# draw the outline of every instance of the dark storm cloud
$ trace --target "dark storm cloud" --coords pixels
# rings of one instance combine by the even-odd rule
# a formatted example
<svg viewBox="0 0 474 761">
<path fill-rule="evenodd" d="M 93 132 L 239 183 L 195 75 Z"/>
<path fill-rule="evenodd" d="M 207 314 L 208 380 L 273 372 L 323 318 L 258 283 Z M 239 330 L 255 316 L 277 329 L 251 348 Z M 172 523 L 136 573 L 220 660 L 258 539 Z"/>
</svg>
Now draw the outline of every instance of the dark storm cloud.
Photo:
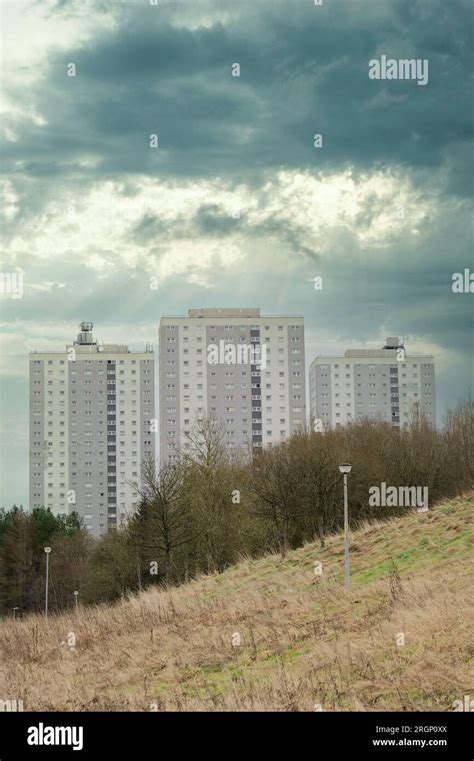
<svg viewBox="0 0 474 761">
<path fill-rule="evenodd" d="M 208 204 L 200 207 L 196 216 L 196 222 L 198 230 L 204 235 L 213 236 L 224 236 L 230 233 L 235 232 L 238 227 L 238 221 L 229 216 L 220 206 L 213 204 Z"/>
<path fill-rule="evenodd" d="M 212 237 L 224 237 L 237 231 L 239 222 L 228 214 L 222 206 L 215 204 L 206 204 L 199 207 L 195 215 L 176 215 L 173 220 L 161 218 L 160 215 L 146 212 L 143 216 L 132 228 L 129 234 L 129 238 L 138 245 L 147 246 L 157 241 L 161 242 L 186 238 L 192 238 L 197 235 Z"/>
<path fill-rule="evenodd" d="M 290 232 L 295 243 L 298 232 L 271 214 L 265 221 L 257 223 L 249 223 L 244 213 L 240 216 L 232 216 L 222 205 L 209 203 L 199 206 L 194 214 L 178 214 L 172 219 L 162 217 L 158 214 L 147 211 L 138 222 L 134 224 L 127 237 L 138 245 L 146 247 L 158 241 L 164 242 L 183 239 L 193 239 L 197 237 L 212 238 L 225 238 L 236 233 L 243 235 L 248 239 L 270 234 L 278 234 L 284 237 Z"/>
<path fill-rule="evenodd" d="M 357 3 L 358 13 L 347 2 L 329 0 L 320 8 L 304 2 L 260 2 L 255 9 L 245 3 L 226 25 L 218 21 L 210 27 L 185 28 L 179 24 L 180 4 L 150 7 L 145 4 L 117 5 L 119 26 L 66 53 L 52 55 L 42 80 L 31 92 L 10 94 L 29 98 L 49 124 L 43 128 L 19 116 L 12 125 L 20 140 L 5 147 L 5 161 L 24 161 L 24 171 L 36 178 L 75 175 L 79 161 L 89 157 L 95 164 L 81 169 L 84 180 L 95 180 L 122 172 L 166 176 L 197 176 L 220 175 L 234 180 L 275 167 L 334 169 L 351 164 L 362 168 L 395 164 L 436 168 L 444 162 L 465 166 L 472 125 L 468 94 L 470 30 L 468 4 L 461 0 L 393 2 L 385 14 L 369 13 L 374 0 Z M 373 81 L 368 78 L 368 60 L 383 53 L 395 57 L 429 58 L 429 84 L 422 88 L 413 81 Z M 465 192 L 467 171 L 456 184 L 456 171 L 449 174 L 449 190 Z M 149 148 L 149 134 L 159 134 L 160 149 Z M 323 134 L 324 148 L 314 150 L 313 134 Z M 233 61 L 241 64 L 241 78 L 230 76 Z M 76 63 L 77 77 L 66 77 L 67 63 Z"/>
</svg>

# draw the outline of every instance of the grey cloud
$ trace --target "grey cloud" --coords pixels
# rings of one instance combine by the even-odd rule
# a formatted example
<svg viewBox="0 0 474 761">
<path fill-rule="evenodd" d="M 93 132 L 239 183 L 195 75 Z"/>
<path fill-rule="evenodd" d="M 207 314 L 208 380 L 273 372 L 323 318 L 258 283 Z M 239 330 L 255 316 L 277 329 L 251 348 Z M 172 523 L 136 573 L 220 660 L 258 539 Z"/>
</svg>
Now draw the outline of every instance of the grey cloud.
<svg viewBox="0 0 474 761">
<path fill-rule="evenodd" d="M 218 173 L 230 178 L 281 166 L 325 169 L 351 165 L 364 167 L 394 163 L 437 167 L 456 153 L 456 146 L 472 138 L 472 121 L 468 100 L 470 35 L 465 2 L 392 2 L 382 19 L 369 13 L 372 2 L 358 3 L 360 17 L 349 11 L 347 3 L 337 0 L 318 9 L 309 4 L 263 2 L 251 11 L 247 5 L 226 25 L 188 29 L 179 26 L 179 13 L 165 5 L 159 12 L 133 4 L 123 15 L 118 30 L 103 32 L 82 47 L 51 57 L 43 82 L 28 95 L 50 122 L 46 129 L 22 120 L 15 123 L 22 140 L 6 147 L 6 162 L 24 158 L 29 174 L 69 177 L 82 157 L 94 157 L 98 166 L 82 169 L 84 180 L 110 177 L 119 172 L 157 175 L 206 176 Z M 382 47 L 388 55 L 402 56 L 413 50 L 430 58 L 430 83 L 425 89 L 410 81 L 374 82 L 367 78 L 367 61 Z M 156 153 L 148 147 L 148 135 L 158 131 L 162 148 Z M 313 133 L 322 132 L 325 146 L 319 152 L 312 147 Z M 232 79 L 229 68 L 234 60 L 242 65 L 242 77 Z M 67 78 L 65 69 L 68 60 L 77 63 L 77 78 Z M 455 188 L 452 174 L 450 189 L 464 191 L 464 183 Z"/>
</svg>

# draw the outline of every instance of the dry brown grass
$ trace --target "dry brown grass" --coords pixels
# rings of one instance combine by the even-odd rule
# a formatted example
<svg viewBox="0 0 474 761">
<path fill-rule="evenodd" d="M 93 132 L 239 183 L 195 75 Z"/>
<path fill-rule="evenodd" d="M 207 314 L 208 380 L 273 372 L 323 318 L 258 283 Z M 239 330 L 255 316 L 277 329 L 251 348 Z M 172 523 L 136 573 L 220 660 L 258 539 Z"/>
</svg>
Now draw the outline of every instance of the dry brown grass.
<svg viewBox="0 0 474 761">
<path fill-rule="evenodd" d="M 425 513 L 365 526 L 353 536 L 351 555 L 352 586 L 347 593 L 342 586 L 343 562 L 341 536 L 331 537 L 323 550 L 313 543 L 289 554 L 284 562 L 277 555 L 243 562 L 223 574 L 206 577 L 165 593 L 151 590 L 117 604 L 81 610 L 79 615 L 51 616 L 48 623 L 39 615 L 18 621 L 4 620 L 0 625 L 0 699 L 23 699 L 25 710 L 314 710 L 317 703 L 325 710 L 451 710 L 452 701 L 474 691 L 472 668 L 472 511 L 474 495 L 468 497 L 447 502 Z M 323 577 L 314 576 L 314 561 L 323 562 Z M 75 649 L 64 643 L 73 631 L 77 641 Z M 232 646 L 232 634 L 240 633 L 241 647 Z M 403 631 L 406 645 L 397 647 L 396 638 Z"/>
</svg>

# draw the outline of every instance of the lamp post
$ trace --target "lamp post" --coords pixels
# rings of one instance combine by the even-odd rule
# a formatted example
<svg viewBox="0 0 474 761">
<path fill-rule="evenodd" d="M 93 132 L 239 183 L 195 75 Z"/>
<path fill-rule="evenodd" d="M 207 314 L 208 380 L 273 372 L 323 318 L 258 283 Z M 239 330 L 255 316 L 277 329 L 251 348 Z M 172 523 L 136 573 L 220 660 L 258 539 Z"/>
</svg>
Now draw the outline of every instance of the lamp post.
<svg viewBox="0 0 474 761">
<path fill-rule="evenodd" d="M 49 555 L 51 552 L 51 547 L 44 547 L 44 551 L 46 555 L 46 576 L 45 599 L 45 618 L 48 619 L 48 602 L 49 580 Z"/>
<path fill-rule="evenodd" d="M 347 478 L 352 466 L 346 463 L 344 463 L 339 465 L 339 470 L 343 476 L 344 494 L 344 547 L 345 569 L 345 587 L 348 588 L 350 583 L 349 547 L 349 531 L 348 508 L 348 483 Z"/>
<path fill-rule="evenodd" d="M 75 609 L 76 617 L 78 614 L 78 596 L 79 592 L 78 591 L 74 591 L 73 593 L 75 597 Z"/>
<path fill-rule="evenodd" d="M 20 609 L 18 608 L 20 607 L 16 606 L 14 607 L 13 608 L 13 618 L 15 621 L 16 617 L 16 611 Z"/>
</svg>

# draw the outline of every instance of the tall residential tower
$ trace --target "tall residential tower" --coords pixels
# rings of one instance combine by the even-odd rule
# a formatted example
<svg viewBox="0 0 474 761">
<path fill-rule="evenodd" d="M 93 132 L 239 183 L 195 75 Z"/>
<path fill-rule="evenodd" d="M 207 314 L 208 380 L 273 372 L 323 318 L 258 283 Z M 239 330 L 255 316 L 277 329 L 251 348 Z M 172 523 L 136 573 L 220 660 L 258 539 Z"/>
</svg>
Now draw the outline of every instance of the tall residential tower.
<svg viewBox="0 0 474 761">
<path fill-rule="evenodd" d="M 299 316 L 262 316 L 258 308 L 190 309 L 187 316 L 165 316 L 161 319 L 159 336 L 160 410 L 160 455 L 163 462 L 176 460 L 180 448 L 190 446 L 185 437 L 199 416 L 217 420 L 222 424 L 228 453 L 248 453 L 283 440 L 298 430 L 305 422 L 305 380 L 304 319 Z"/>
<path fill-rule="evenodd" d="M 154 421 L 154 357 L 150 345 L 145 352 L 130 352 L 126 345 L 106 345 L 93 339 L 91 322 L 82 322 L 76 341 L 60 352 L 31 352 L 30 357 L 30 508 L 47 506 L 56 514 L 66 514 L 76 511 L 93 534 L 99 536 L 117 525 L 138 503 L 136 484 L 140 483 L 142 461 L 155 456 Z"/>
<path fill-rule="evenodd" d="M 421 412 L 432 425 L 436 426 L 436 411 L 434 359 L 432 355 L 408 354 L 401 340 L 397 337 L 388 337 L 384 348 L 348 350 L 343 356 L 335 357 L 319 356 L 312 362 L 309 373 L 310 395 L 310 417 L 313 424 L 331 428 L 363 418 L 381 419 L 399 427 L 407 423 L 414 412 Z"/>
</svg>

